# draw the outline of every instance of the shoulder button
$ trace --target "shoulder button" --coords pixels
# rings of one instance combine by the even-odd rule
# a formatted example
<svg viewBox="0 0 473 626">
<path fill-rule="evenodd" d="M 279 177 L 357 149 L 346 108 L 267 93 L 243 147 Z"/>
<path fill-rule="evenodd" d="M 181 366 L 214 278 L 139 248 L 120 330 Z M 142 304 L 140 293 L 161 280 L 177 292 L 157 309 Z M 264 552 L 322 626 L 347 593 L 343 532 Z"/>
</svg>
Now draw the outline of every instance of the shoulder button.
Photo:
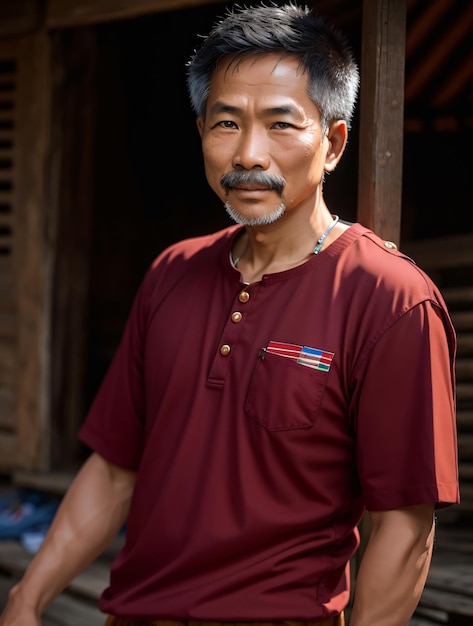
<svg viewBox="0 0 473 626">
<path fill-rule="evenodd" d="M 394 243 L 390 241 L 384 241 L 384 245 L 387 249 L 392 250 L 397 250 L 397 245 Z"/>
</svg>

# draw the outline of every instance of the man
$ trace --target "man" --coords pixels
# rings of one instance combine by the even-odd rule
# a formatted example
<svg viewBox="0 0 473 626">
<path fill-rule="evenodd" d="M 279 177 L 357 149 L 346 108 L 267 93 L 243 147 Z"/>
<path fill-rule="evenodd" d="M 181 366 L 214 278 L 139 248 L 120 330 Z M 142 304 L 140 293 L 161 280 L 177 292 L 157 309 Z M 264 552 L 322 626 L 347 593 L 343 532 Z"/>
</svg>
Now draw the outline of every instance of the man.
<svg viewBox="0 0 473 626">
<path fill-rule="evenodd" d="M 22 580 L 12 591 L 1 626 L 40 624 L 40 614 L 75 574 L 100 553 L 127 519 L 127 542 L 116 560 L 100 604 L 111 625 L 188 622 L 309 622 L 313 625 L 341 624 L 348 599 L 348 564 L 358 545 L 357 525 L 366 507 L 373 527 L 357 578 L 351 626 L 400 626 L 408 623 L 424 585 L 432 550 L 434 508 L 458 502 L 453 384 L 454 335 L 440 295 L 428 278 L 410 261 L 361 225 L 344 223 L 330 213 L 321 194 L 324 172 L 333 172 L 343 153 L 358 86 L 358 71 L 345 40 L 307 9 L 289 5 L 280 8 L 259 6 L 229 13 L 215 28 L 190 61 L 188 85 L 201 137 L 207 180 L 238 225 L 208 236 L 179 243 L 162 253 L 149 270 L 138 293 L 120 347 L 80 434 L 93 451 L 65 497 L 45 543 Z"/>
</svg>

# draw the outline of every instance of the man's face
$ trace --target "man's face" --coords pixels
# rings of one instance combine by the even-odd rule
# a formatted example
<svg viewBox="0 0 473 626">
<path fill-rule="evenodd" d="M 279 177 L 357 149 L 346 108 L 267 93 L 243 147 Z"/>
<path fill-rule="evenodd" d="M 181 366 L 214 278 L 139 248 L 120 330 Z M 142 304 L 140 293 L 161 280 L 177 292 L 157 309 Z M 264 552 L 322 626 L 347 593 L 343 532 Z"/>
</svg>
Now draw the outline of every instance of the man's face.
<svg viewBox="0 0 473 626">
<path fill-rule="evenodd" d="M 252 57 L 236 63 L 229 61 L 221 65 L 213 74 L 205 119 L 198 118 L 198 127 L 201 135 L 206 175 L 210 185 L 218 196 L 248 222 L 264 223 L 265 217 L 278 214 L 279 207 L 284 203 L 287 213 L 303 206 L 311 211 L 315 206 L 320 193 L 324 170 L 330 171 L 339 160 L 346 141 L 346 126 L 344 122 L 337 123 L 335 129 L 323 134 L 318 109 L 307 94 L 307 74 L 299 72 L 297 59 L 290 58 L 280 59 L 279 55 L 269 54 L 262 57 Z M 243 172 L 245 176 L 232 181 L 233 172 Z M 260 177 L 252 179 L 254 173 L 264 173 L 270 178 Z M 230 179 L 226 188 L 222 184 L 223 176 Z M 331 136 L 337 134 L 334 149 Z"/>
</svg>

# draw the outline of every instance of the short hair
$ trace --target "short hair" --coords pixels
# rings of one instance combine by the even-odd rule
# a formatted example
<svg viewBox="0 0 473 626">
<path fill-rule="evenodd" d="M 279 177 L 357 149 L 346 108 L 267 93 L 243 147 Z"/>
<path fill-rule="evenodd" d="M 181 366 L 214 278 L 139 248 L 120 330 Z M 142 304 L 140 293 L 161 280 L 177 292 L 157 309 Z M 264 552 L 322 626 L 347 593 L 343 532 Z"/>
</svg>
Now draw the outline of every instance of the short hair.
<svg viewBox="0 0 473 626">
<path fill-rule="evenodd" d="M 245 7 L 235 6 L 228 9 L 224 17 L 218 20 L 199 48 L 194 51 L 188 64 L 187 85 L 193 110 L 199 116 L 205 117 L 206 105 L 210 90 L 212 74 L 224 58 L 240 59 L 251 56 L 258 56 L 274 53 L 297 58 L 300 62 L 300 69 L 308 73 L 308 94 L 319 109 L 323 129 L 327 128 L 334 120 L 345 120 L 349 126 L 352 117 L 359 87 L 359 72 L 350 47 L 344 35 L 307 7 L 297 6 L 292 1 L 282 6 L 264 5 Z"/>
</svg>

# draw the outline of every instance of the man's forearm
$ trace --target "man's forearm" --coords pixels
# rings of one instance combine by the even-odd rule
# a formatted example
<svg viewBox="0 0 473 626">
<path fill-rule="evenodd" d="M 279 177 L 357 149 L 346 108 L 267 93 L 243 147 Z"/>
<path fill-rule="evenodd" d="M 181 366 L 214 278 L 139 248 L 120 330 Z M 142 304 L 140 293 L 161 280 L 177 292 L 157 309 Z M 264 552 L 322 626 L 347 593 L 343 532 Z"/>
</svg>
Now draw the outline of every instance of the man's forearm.
<svg viewBox="0 0 473 626">
<path fill-rule="evenodd" d="M 135 479 L 134 473 L 123 470 L 108 463 L 100 456 L 93 454 L 84 465 L 65 496 L 40 550 L 33 560 L 21 581 L 12 589 L 4 615 L 0 621 L 1 625 L 10 623 L 6 617 L 20 611 L 25 607 L 39 616 L 56 596 L 60 593 L 70 580 L 92 561 L 114 538 L 126 519 Z M 11 623 L 17 623 L 12 618 Z"/>
<path fill-rule="evenodd" d="M 407 626 L 420 598 L 426 579 L 431 559 L 434 533 L 433 514 L 434 505 L 421 505 L 397 510 L 370 514 L 372 530 L 362 561 L 356 582 L 353 611 L 350 626 Z"/>
</svg>

